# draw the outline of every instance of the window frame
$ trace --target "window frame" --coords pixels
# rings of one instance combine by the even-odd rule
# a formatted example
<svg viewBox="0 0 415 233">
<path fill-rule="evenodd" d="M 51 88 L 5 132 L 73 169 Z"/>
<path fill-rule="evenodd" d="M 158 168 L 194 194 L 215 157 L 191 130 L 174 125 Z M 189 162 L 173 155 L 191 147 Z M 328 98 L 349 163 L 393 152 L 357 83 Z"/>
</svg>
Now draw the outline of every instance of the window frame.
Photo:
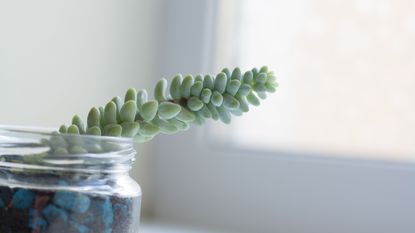
<svg viewBox="0 0 415 233">
<path fill-rule="evenodd" d="M 150 194 L 153 200 L 153 215 L 162 221 L 211 227 L 232 232 L 275 232 L 276 229 L 287 232 L 306 232 L 311 228 L 315 231 L 358 232 L 364 229 L 376 229 L 376 232 L 388 232 L 400 228 L 402 233 L 415 229 L 415 223 L 408 217 L 399 216 L 415 216 L 414 200 L 408 197 L 415 195 L 415 185 L 410 185 L 415 179 L 415 167 L 411 164 L 392 163 L 388 161 L 381 161 L 334 157 L 317 154 L 290 153 L 286 151 L 269 151 L 245 150 L 226 143 L 218 143 L 208 131 L 217 129 L 210 123 L 202 127 L 192 127 L 189 131 L 180 133 L 174 136 L 160 135 L 152 144 L 151 165 L 154 170 L 153 189 Z M 187 73 L 212 72 L 220 64 L 228 63 L 217 53 L 213 52 L 225 47 L 224 39 L 217 39 L 222 30 L 214 31 L 215 24 L 220 22 L 222 14 L 228 17 L 233 15 L 223 12 L 222 4 L 237 10 L 237 1 L 204 0 L 191 2 L 181 1 L 165 1 L 165 24 L 162 58 L 161 76 L 170 77 L 179 70 Z M 186 20 L 177 16 L 187 11 L 193 9 L 192 20 Z M 390 216 L 384 212 L 384 208 L 401 213 Z M 340 209 L 344 212 L 336 212 L 337 217 L 330 212 L 333 208 Z M 343 222 L 335 221 L 336 218 L 343 219 L 355 216 Z M 367 210 L 372 215 L 368 215 L 361 210 Z M 346 195 L 356 195 L 348 199 Z M 389 217 L 388 221 L 378 221 Z"/>
</svg>

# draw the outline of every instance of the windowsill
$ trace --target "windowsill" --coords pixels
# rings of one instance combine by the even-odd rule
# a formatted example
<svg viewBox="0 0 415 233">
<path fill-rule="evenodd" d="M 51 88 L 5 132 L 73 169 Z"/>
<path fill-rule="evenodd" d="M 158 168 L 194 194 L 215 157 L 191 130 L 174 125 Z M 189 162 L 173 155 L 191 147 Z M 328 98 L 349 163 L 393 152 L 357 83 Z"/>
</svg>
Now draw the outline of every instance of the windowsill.
<svg viewBox="0 0 415 233">
<path fill-rule="evenodd" d="M 144 220 L 140 225 L 140 233 L 225 233 L 225 231 L 221 231 L 211 230 L 204 228 L 182 225 L 171 223 L 167 223 L 160 221 L 156 221 Z"/>
</svg>

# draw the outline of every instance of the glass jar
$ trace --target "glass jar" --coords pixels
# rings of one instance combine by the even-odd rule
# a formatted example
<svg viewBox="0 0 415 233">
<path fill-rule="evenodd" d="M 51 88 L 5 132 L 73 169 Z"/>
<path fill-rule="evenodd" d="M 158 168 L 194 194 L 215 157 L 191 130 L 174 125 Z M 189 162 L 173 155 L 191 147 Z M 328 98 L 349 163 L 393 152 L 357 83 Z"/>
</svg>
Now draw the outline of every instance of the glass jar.
<svg viewBox="0 0 415 233">
<path fill-rule="evenodd" d="M 134 161 L 135 153 L 132 139 L 126 138 L 62 134 L 45 129 L 9 126 L 0 126 L 0 233 L 134 233 L 138 232 L 141 201 L 141 190 L 139 186 L 128 174 Z"/>
</svg>

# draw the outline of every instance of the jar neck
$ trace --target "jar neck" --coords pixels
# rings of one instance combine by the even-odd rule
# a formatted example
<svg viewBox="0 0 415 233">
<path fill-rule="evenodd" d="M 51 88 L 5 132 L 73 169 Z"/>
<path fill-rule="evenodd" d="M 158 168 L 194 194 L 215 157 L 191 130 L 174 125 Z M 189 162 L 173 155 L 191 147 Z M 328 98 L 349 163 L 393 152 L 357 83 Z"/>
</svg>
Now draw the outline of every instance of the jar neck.
<svg viewBox="0 0 415 233">
<path fill-rule="evenodd" d="M 133 146 L 133 140 L 128 138 L 123 138 L 62 134 L 45 129 L 10 126 L 0 126 L 0 170 L 25 173 L 64 174 L 75 174 L 88 176 L 96 174 L 101 175 L 124 175 L 128 173 L 132 166 L 136 153 Z"/>
</svg>

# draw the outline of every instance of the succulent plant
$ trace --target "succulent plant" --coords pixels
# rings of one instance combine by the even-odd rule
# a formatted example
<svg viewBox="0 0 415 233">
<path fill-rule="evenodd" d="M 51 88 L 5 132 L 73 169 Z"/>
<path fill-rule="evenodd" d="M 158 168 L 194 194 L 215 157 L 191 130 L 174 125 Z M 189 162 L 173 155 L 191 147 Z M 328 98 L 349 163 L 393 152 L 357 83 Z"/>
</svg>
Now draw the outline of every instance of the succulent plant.
<svg viewBox="0 0 415 233">
<path fill-rule="evenodd" d="M 236 68 L 231 72 L 227 67 L 214 77 L 210 75 L 183 76 L 179 74 L 172 79 L 169 87 L 166 79 L 162 79 L 155 84 L 154 99 L 150 100 L 146 90 L 137 91 L 133 88 L 128 89 L 123 100 L 117 95 L 103 107 L 94 107 L 90 110 L 85 125 L 78 115 L 73 116 L 70 126 L 63 125 L 58 129 L 61 134 L 82 134 L 121 137 L 133 137 L 138 142 L 144 142 L 150 140 L 160 133 L 171 134 L 188 129 L 191 123 L 201 125 L 208 119 L 220 120 L 227 124 L 231 122 L 231 114 L 238 116 L 249 111 L 249 105 L 259 106 L 261 99 L 265 99 L 267 92 L 271 93 L 276 91 L 277 84 L 274 73 L 265 66 L 259 69 L 255 68 L 242 73 L 240 69 Z"/>
<path fill-rule="evenodd" d="M 177 75 L 173 78 L 169 87 L 166 79 L 161 79 L 155 86 L 154 99 L 149 100 L 146 90 L 137 91 L 133 88 L 128 89 L 124 98 L 115 97 L 103 107 L 90 109 L 85 125 L 78 115 L 73 116 L 70 126 L 62 125 L 57 132 L 53 132 L 41 140 L 42 146 L 36 146 L 42 152 L 22 155 L 8 154 L 2 156 L 2 161 L 26 165 L 13 167 L 11 172 L 25 177 L 35 175 L 44 179 L 45 175 L 60 179 L 58 184 L 71 187 L 79 182 L 94 182 L 101 186 L 101 182 L 105 182 L 105 191 L 109 187 L 106 182 L 115 182 L 104 172 L 94 172 L 98 169 L 120 168 L 120 164 L 112 157 L 112 164 L 95 162 L 101 157 L 93 156 L 85 156 L 85 154 L 106 153 L 121 150 L 122 146 L 116 142 L 100 140 L 94 137 L 78 137 L 78 135 L 90 135 L 134 138 L 138 143 L 150 140 L 160 133 L 171 134 L 188 129 L 192 123 L 201 125 L 208 119 L 220 120 L 226 124 L 230 123 L 232 114 L 238 116 L 249 111 L 249 105 L 259 106 L 261 99 L 265 99 L 267 92 L 275 92 L 277 85 L 275 75 L 264 66 L 259 70 L 255 68 L 244 73 L 238 68 L 232 70 L 224 69 L 214 77 L 210 75 L 185 75 Z M 121 198 L 115 195 L 110 197 L 95 196 L 59 189 L 40 192 L 24 188 L 0 187 L 0 192 L 8 195 L 0 195 L 0 215 L 13 218 L 24 223 L 27 219 L 29 231 L 38 232 L 59 227 L 67 228 L 77 232 L 124 232 L 123 227 L 128 225 L 135 207 L 138 198 Z M 60 160 L 54 160 L 58 156 L 62 159 L 76 159 L 76 165 L 82 164 L 82 168 L 90 168 L 93 172 L 77 173 L 78 166 L 71 169 L 62 169 Z M 4 231 L 11 232 L 16 227 L 7 225 Z M 66 180 L 75 181 L 73 185 L 65 182 Z M 97 187 L 92 185 L 85 190 Z M 54 165 L 58 168 L 48 170 Z M 131 158 L 126 158 L 122 161 L 131 160 Z"/>
</svg>

